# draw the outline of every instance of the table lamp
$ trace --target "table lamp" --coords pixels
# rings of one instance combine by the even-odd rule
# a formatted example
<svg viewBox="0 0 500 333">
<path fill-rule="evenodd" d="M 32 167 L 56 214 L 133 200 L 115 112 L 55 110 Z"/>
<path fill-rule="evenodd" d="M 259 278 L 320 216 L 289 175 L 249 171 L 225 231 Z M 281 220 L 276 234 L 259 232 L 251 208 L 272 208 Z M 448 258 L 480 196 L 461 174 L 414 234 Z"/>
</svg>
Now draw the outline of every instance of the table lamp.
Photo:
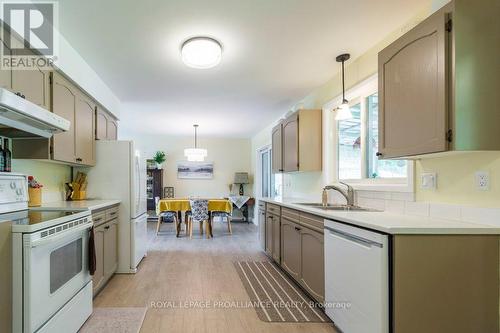
<svg viewBox="0 0 500 333">
<path fill-rule="evenodd" d="M 239 195 L 244 195 L 244 184 L 249 184 L 249 176 L 247 172 L 236 172 L 234 178 L 234 184 L 239 184 Z"/>
</svg>

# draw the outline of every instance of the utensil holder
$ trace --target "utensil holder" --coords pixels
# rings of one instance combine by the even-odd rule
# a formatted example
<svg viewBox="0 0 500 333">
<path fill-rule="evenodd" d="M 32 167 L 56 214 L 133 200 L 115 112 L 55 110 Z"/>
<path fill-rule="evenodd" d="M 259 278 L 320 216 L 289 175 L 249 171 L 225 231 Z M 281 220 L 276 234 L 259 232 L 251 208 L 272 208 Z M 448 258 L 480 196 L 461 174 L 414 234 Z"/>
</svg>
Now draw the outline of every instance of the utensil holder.
<svg viewBox="0 0 500 333">
<path fill-rule="evenodd" d="M 29 199 L 28 206 L 31 207 L 36 207 L 41 206 L 41 199 L 42 189 L 40 188 L 33 188 L 29 187 L 28 190 Z"/>
</svg>

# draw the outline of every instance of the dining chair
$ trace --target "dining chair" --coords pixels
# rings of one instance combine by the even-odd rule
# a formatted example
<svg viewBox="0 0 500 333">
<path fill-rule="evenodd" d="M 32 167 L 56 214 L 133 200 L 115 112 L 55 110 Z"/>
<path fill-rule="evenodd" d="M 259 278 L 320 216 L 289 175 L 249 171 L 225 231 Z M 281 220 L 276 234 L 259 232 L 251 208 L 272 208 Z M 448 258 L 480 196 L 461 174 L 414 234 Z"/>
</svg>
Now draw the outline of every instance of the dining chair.
<svg viewBox="0 0 500 333">
<path fill-rule="evenodd" d="M 163 221 L 163 219 L 166 219 L 173 220 L 176 230 L 176 236 L 179 237 L 180 229 L 180 224 L 178 220 L 177 213 L 178 212 L 172 211 L 165 211 L 159 213 L 158 218 L 156 234 L 157 236 L 160 230 L 160 226 Z"/>
<path fill-rule="evenodd" d="M 208 212 L 208 200 L 204 199 L 191 199 L 190 202 L 191 209 L 191 213 L 188 217 L 188 225 L 189 235 L 192 239 L 193 220 L 195 222 L 199 222 L 200 226 L 200 234 L 204 233 L 203 232 L 203 223 L 205 223 L 206 228 L 206 232 L 207 238 L 212 238 L 212 233 L 209 213 Z"/>
<path fill-rule="evenodd" d="M 225 218 L 227 222 L 228 226 L 228 231 L 232 236 L 232 230 L 231 221 L 232 217 L 231 213 L 224 211 L 212 211 L 211 214 L 211 220 L 213 224 L 214 220 L 215 222 L 214 217 L 218 217 L 222 220 L 221 221 Z"/>
</svg>

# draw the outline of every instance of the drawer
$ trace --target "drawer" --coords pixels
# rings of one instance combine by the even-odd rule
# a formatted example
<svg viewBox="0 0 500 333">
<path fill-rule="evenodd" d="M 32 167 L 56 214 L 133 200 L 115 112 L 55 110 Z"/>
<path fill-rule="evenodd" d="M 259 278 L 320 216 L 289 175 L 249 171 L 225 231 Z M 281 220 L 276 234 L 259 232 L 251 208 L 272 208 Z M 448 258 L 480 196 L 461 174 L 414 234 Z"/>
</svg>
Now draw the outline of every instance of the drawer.
<svg viewBox="0 0 500 333">
<path fill-rule="evenodd" d="M 281 215 L 289 220 L 296 222 L 300 221 L 299 220 L 299 211 L 293 209 L 285 208 L 283 207 L 281 211 Z"/>
<path fill-rule="evenodd" d="M 310 228 L 319 232 L 322 233 L 324 232 L 324 218 L 322 217 L 307 213 L 303 212 L 299 212 L 299 220 L 302 225 L 310 227 Z"/>
<path fill-rule="evenodd" d="M 94 226 L 98 226 L 106 222 L 106 211 L 99 211 L 97 212 L 92 214 L 92 218 L 94 223 Z"/>
<path fill-rule="evenodd" d="M 266 207 L 266 211 L 269 213 L 275 214 L 276 215 L 280 215 L 281 213 L 281 207 L 278 205 L 267 203 Z"/>
<path fill-rule="evenodd" d="M 266 202 L 262 201 L 259 201 L 258 204 L 259 209 L 265 210 L 266 208 Z"/>
<path fill-rule="evenodd" d="M 106 220 L 110 220 L 115 218 L 119 216 L 118 215 L 119 206 L 115 206 L 115 207 L 110 208 L 106 210 Z"/>
</svg>

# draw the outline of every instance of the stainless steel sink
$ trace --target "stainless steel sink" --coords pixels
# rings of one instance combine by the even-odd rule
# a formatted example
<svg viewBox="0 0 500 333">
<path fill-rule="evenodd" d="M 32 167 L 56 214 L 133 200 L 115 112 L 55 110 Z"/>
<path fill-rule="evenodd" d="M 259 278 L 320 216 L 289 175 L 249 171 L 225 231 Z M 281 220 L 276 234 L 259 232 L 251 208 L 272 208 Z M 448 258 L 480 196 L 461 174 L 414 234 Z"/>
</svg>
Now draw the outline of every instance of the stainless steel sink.
<svg viewBox="0 0 500 333">
<path fill-rule="evenodd" d="M 341 205 L 335 205 L 329 204 L 325 206 L 322 205 L 322 203 L 296 203 L 296 204 L 318 209 L 336 211 L 344 211 L 365 212 L 377 212 L 378 210 L 367 208 L 357 206 Z"/>
</svg>

